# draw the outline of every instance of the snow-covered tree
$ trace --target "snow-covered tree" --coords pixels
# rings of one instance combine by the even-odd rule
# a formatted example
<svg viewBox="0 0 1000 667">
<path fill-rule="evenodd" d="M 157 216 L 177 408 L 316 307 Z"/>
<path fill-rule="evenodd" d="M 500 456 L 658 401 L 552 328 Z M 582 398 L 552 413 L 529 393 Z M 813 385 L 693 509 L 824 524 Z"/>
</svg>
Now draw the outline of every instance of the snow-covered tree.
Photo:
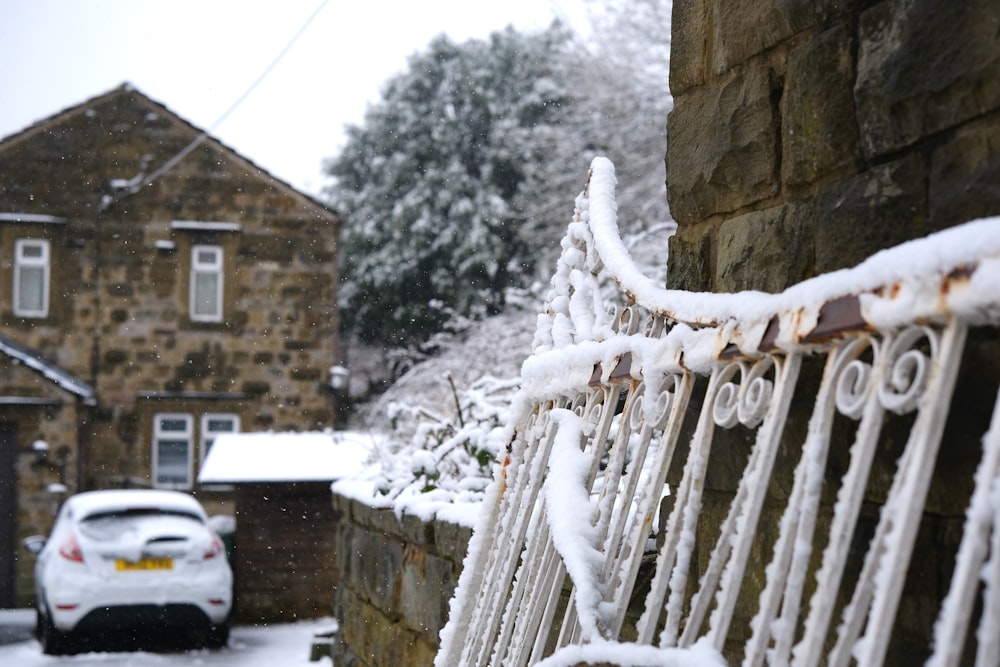
<svg viewBox="0 0 1000 667">
<path fill-rule="evenodd" d="M 560 123 L 570 98 L 559 71 L 569 34 L 556 27 L 540 33 L 523 34 L 509 28 L 487 39 L 456 44 L 443 36 L 434 40 L 426 51 L 411 58 L 408 70 L 387 83 L 381 102 L 368 109 L 363 125 L 348 128 L 345 149 L 327 164 L 327 172 L 335 179 L 327 194 L 344 217 L 341 301 L 343 323 L 364 340 L 392 346 L 423 341 L 455 316 L 476 317 L 497 313 L 502 307 L 504 290 L 531 272 L 533 251 L 523 229 L 527 215 L 524 193 L 537 190 L 538 169 L 552 128 Z"/>
<path fill-rule="evenodd" d="M 516 205 L 524 214 L 521 232 L 534 240 L 528 249 L 539 266 L 538 280 L 547 282 L 573 210 L 574 199 L 584 185 L 591 158 L 603 154 L 615 161 L 619 184 L 617 196 L 621 234 L 638 266 L 650 277 L 665 278 L 667 241 L 672 229 L 665 193 L 665 124 L 671 101 L 667 87 L 670 0 L 603 0 L 595 5 L 590 34 L 573 42 L 568 55 L 552 72 L 562 80 L 561 88 L 573 93 L 560 104 L 560 122 L 535 128 L 532 136 L 544 153 L 539 161 L 522 166 L 533 176 L 520 188 Z M 493 470 L 479 458 L 485 452 L 496 454 L 501 443 L 496 442 L 497 424 L 505 423 L 512 387 L 517 387 L 521 361 L 530 354 L 538 304 L 528 300 L 520 311 L 508 306 L 501 315 L 480 322 L 440 343 L 441 354 L 422 360 L 371 403 L 357 407 L 354 426 L 373 429 L 388 435 L 378 459 L 378 489 L 396 501 L 428 489 L 441 498 L 481 493 L 483 482 Z"/>
<path fill-rule="evenodd" d="M 619 225 L 626 236 L 647 236 L 635 249 L 651 252 L 649 259 L 666 257 L 666 240 L 673 225 L 667 204 L 665 182 L 666 120 L 673 101 L 668 91 L 671 0 L 592 0 L 587 3 L 590 30 L 573 41 L 574 55 L 566 60 L 562 74 L 565 86 L 574 96 L 547 152 L 548 159 L 538 166 L 544 173 L 537 181 L 543 188 L 532 196 L 531 221 L 550 221 L 537 227 L 538 248 L 548 250 L 540 267 L 543 280 L 550 274 L 573 202 L 566 194 L 579 191 L 591 160 L 599 154 L 613 160 L 618 176 Z M 650 243 L 650 231 L 659 236 L 660 244 Z"/>
</svg>

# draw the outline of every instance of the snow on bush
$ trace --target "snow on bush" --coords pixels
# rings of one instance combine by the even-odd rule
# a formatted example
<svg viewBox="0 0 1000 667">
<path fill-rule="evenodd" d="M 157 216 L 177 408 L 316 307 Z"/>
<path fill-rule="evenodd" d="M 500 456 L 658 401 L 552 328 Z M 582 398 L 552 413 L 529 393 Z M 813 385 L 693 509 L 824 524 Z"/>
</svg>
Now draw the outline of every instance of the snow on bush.
<svg viewBox="0 0 1000 667">
<path fill-rule="evenodd" d="M 439 354 L 415 365 L 375 402 L 359 408 L 359 426 L 383 434 L 363 478 L 338 482 L 334 490 L 372 505 L 395 508 L 397 513 L 415 514 L 427 519 L 437 516 L 471 526 L 487 485 L 492 479 L 494 463 L 506 444 L 500 441 L 514 395 L 519 387 L 520 365 L 529 354 L 534 330 L 535 311 L 516 309 L 474 324 L 459 335 L 441 344 Z"/>
<path fill-rule="evenodd" d="M 468 323 L 452 336 L 440 338 L 436 355 L 417 363 L 374 402 L 357 408 L 355 429 L 377 431 L 380 435 L 367 471 L 360 477 L 335 483 L 335 491 L 374 506 L 394 508 L 397 514 L 414 514 L 428 520 L 437 516 L 471 527 L 501 451 L 505 451 L 504 428 L 521 381 L 521 366 L 532 353 L 541 300 L 538 289 L 509 295 L 507 311 L 482 321 Z M 666 238 L 674 231 L 673 221 L 655 223 L 623 240 L 639 265 L 650 275 L 662 280 L 665 270 Z M 602 286 L 606 299 L 618 292 L 613 285 Z"/>
</svg>

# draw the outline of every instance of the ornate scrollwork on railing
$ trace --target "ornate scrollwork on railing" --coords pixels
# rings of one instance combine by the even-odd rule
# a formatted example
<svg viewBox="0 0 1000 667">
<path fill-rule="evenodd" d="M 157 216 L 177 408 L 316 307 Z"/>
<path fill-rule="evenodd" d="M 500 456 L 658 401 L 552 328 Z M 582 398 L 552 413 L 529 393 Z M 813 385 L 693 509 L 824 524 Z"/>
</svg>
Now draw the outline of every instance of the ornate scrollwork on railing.
<svg viewBox="0 0 1000 667">
<path fill-rule="evenodd" d="M 924 326 L 913 326 L 905 329 L 892 337 L 885 351 L 887 358 L 887 371 L 882 377 L 878 387 L 879 397 L 884 408 L 898 414 L 904 414 L 915 409 L 918 401 L 926 386 L 930 362 L 937 354 L 941 334 L 932 328 Z M 929 345 L 929 351 L 925 352 L 916 345 L 925 339 Z"/>
<path fill-rule="evenodd" d="M 763 419 L 769 406 L 774 387 L 773 381 L 764 376 L 776 365 L 772 356 L 765 356 L 751 365 L 742 361 L 731 363 L 731 368 L 723 372 L 730 377 L 739 371 L 741 377 L 739 385 L 728 379 L 721 385 L 715 398 L 713 414 L 716 424 L 724 428 L 733 428 L 738 422 L 749 428 L 755 428 Z"/>
<path fill-rule="evenodd" d="M 667 373 L 661 377 L 659 382 L 654 386 L 652 382 L 643 382 L 637 390 L 637 400 L 639 404 L 636 411 L 637 415 L 641 415 L 643 422 L 648 426 L 656 430 L 661 430 L 665 427 L 675 400 L 677 391 L 682 378 L 681 374 Z M 632 428 L 639 428 L 638 423 Z"/>
<path fill-rule="evenodd" d="M 632 335 L 638 332 L 643 322 L 643 314 L 639 308 L 633 305 L 623 307 L 617 311 L 612 329 L 616 334 L 627 335 Z"/>
<path fill-rule="evenodd" d="M 834 398 L 837 409 L 844 415 L 856 420 L 860 418 L 872 387 L 873 374 L 872 361 L 864 361 L 861 357 L 869 348 L 877 357 L 880 342 L 866 335 L 853 338 L 845 345 L 834 348 L 830 353 L 835 355 L 833 374 L 836 379 Z"/>
</svg>

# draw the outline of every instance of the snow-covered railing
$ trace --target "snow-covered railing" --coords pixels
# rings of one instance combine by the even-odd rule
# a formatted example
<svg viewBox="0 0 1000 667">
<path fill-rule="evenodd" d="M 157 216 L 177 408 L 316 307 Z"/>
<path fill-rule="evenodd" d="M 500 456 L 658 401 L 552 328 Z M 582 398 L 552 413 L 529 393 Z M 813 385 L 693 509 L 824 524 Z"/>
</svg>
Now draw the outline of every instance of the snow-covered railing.
<svg viewBox="0 0 1000 667">
<path fill-rule="evenodd" d="M 539 316 L 535 353 L 523 364 L 522 387 L 507 427 L 510 445 L 486 498 L 452 605 L 435 665 L 700 665 L 709 664 L 880 665 L 888 659 L 897 612 L 932 480 L 968 333 L 989 339 L 1000 322 L 1000 219 L 977 221 L 879 253 L 859 266 L 804 282 L 781 293 L 698 294 L 664 290 L 638 273 L 618 237 L 612 164 L 597 158 L 567 234 L 545 311 Z M 938 556 L 954 568 L 933 629 L 926 630 L 923 648 L 906 644 L 907 655 L 931 655 L 929 665 L 998 664 L 1000 654 L 1000 412 L 994 407 L 993 420 L 973 455 L 980 455 L 957 554 Z M 705 518 L 706 472 L 720 459 L 735 467 L 746 460 L 727 513 Z M 599 280 L 606 275 L 617 281 L 628 305 L 608 312 Z M 794 399 L 813 408 L 807 427 L 787 418 Z M 642 616 L 625 624 L 630 598 L 645 594 Z M 748 453 L 717 436 L 728 429 L 752 443 Z M 980 377 L 972 392 L 996 392 L 997 377 Z M 862 506 L 870 493 L 885 499 L 877 516 Z M 653 579 L 636 588 L 645 558 Z M 822 361 L 821 379 L 799 371 Z M 663 530 L 652 540 L 659 508 Z"/>
</svg>

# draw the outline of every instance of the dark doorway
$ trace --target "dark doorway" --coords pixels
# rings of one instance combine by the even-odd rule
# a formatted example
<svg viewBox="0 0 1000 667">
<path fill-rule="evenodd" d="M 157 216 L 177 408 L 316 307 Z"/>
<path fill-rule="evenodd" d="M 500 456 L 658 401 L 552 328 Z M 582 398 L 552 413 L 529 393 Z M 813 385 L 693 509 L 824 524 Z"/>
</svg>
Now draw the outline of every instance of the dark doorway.
<svg viewBox="0 0 1000 667">
<path fill-rule="evenodd" d="M 10 422 L 0 422 L 0 609 L 13 607 L 15 602 L 15 541 L 17 517 L 17 472 L 16 467 L 17 445 L 17 424 Z"/>
</svg>

